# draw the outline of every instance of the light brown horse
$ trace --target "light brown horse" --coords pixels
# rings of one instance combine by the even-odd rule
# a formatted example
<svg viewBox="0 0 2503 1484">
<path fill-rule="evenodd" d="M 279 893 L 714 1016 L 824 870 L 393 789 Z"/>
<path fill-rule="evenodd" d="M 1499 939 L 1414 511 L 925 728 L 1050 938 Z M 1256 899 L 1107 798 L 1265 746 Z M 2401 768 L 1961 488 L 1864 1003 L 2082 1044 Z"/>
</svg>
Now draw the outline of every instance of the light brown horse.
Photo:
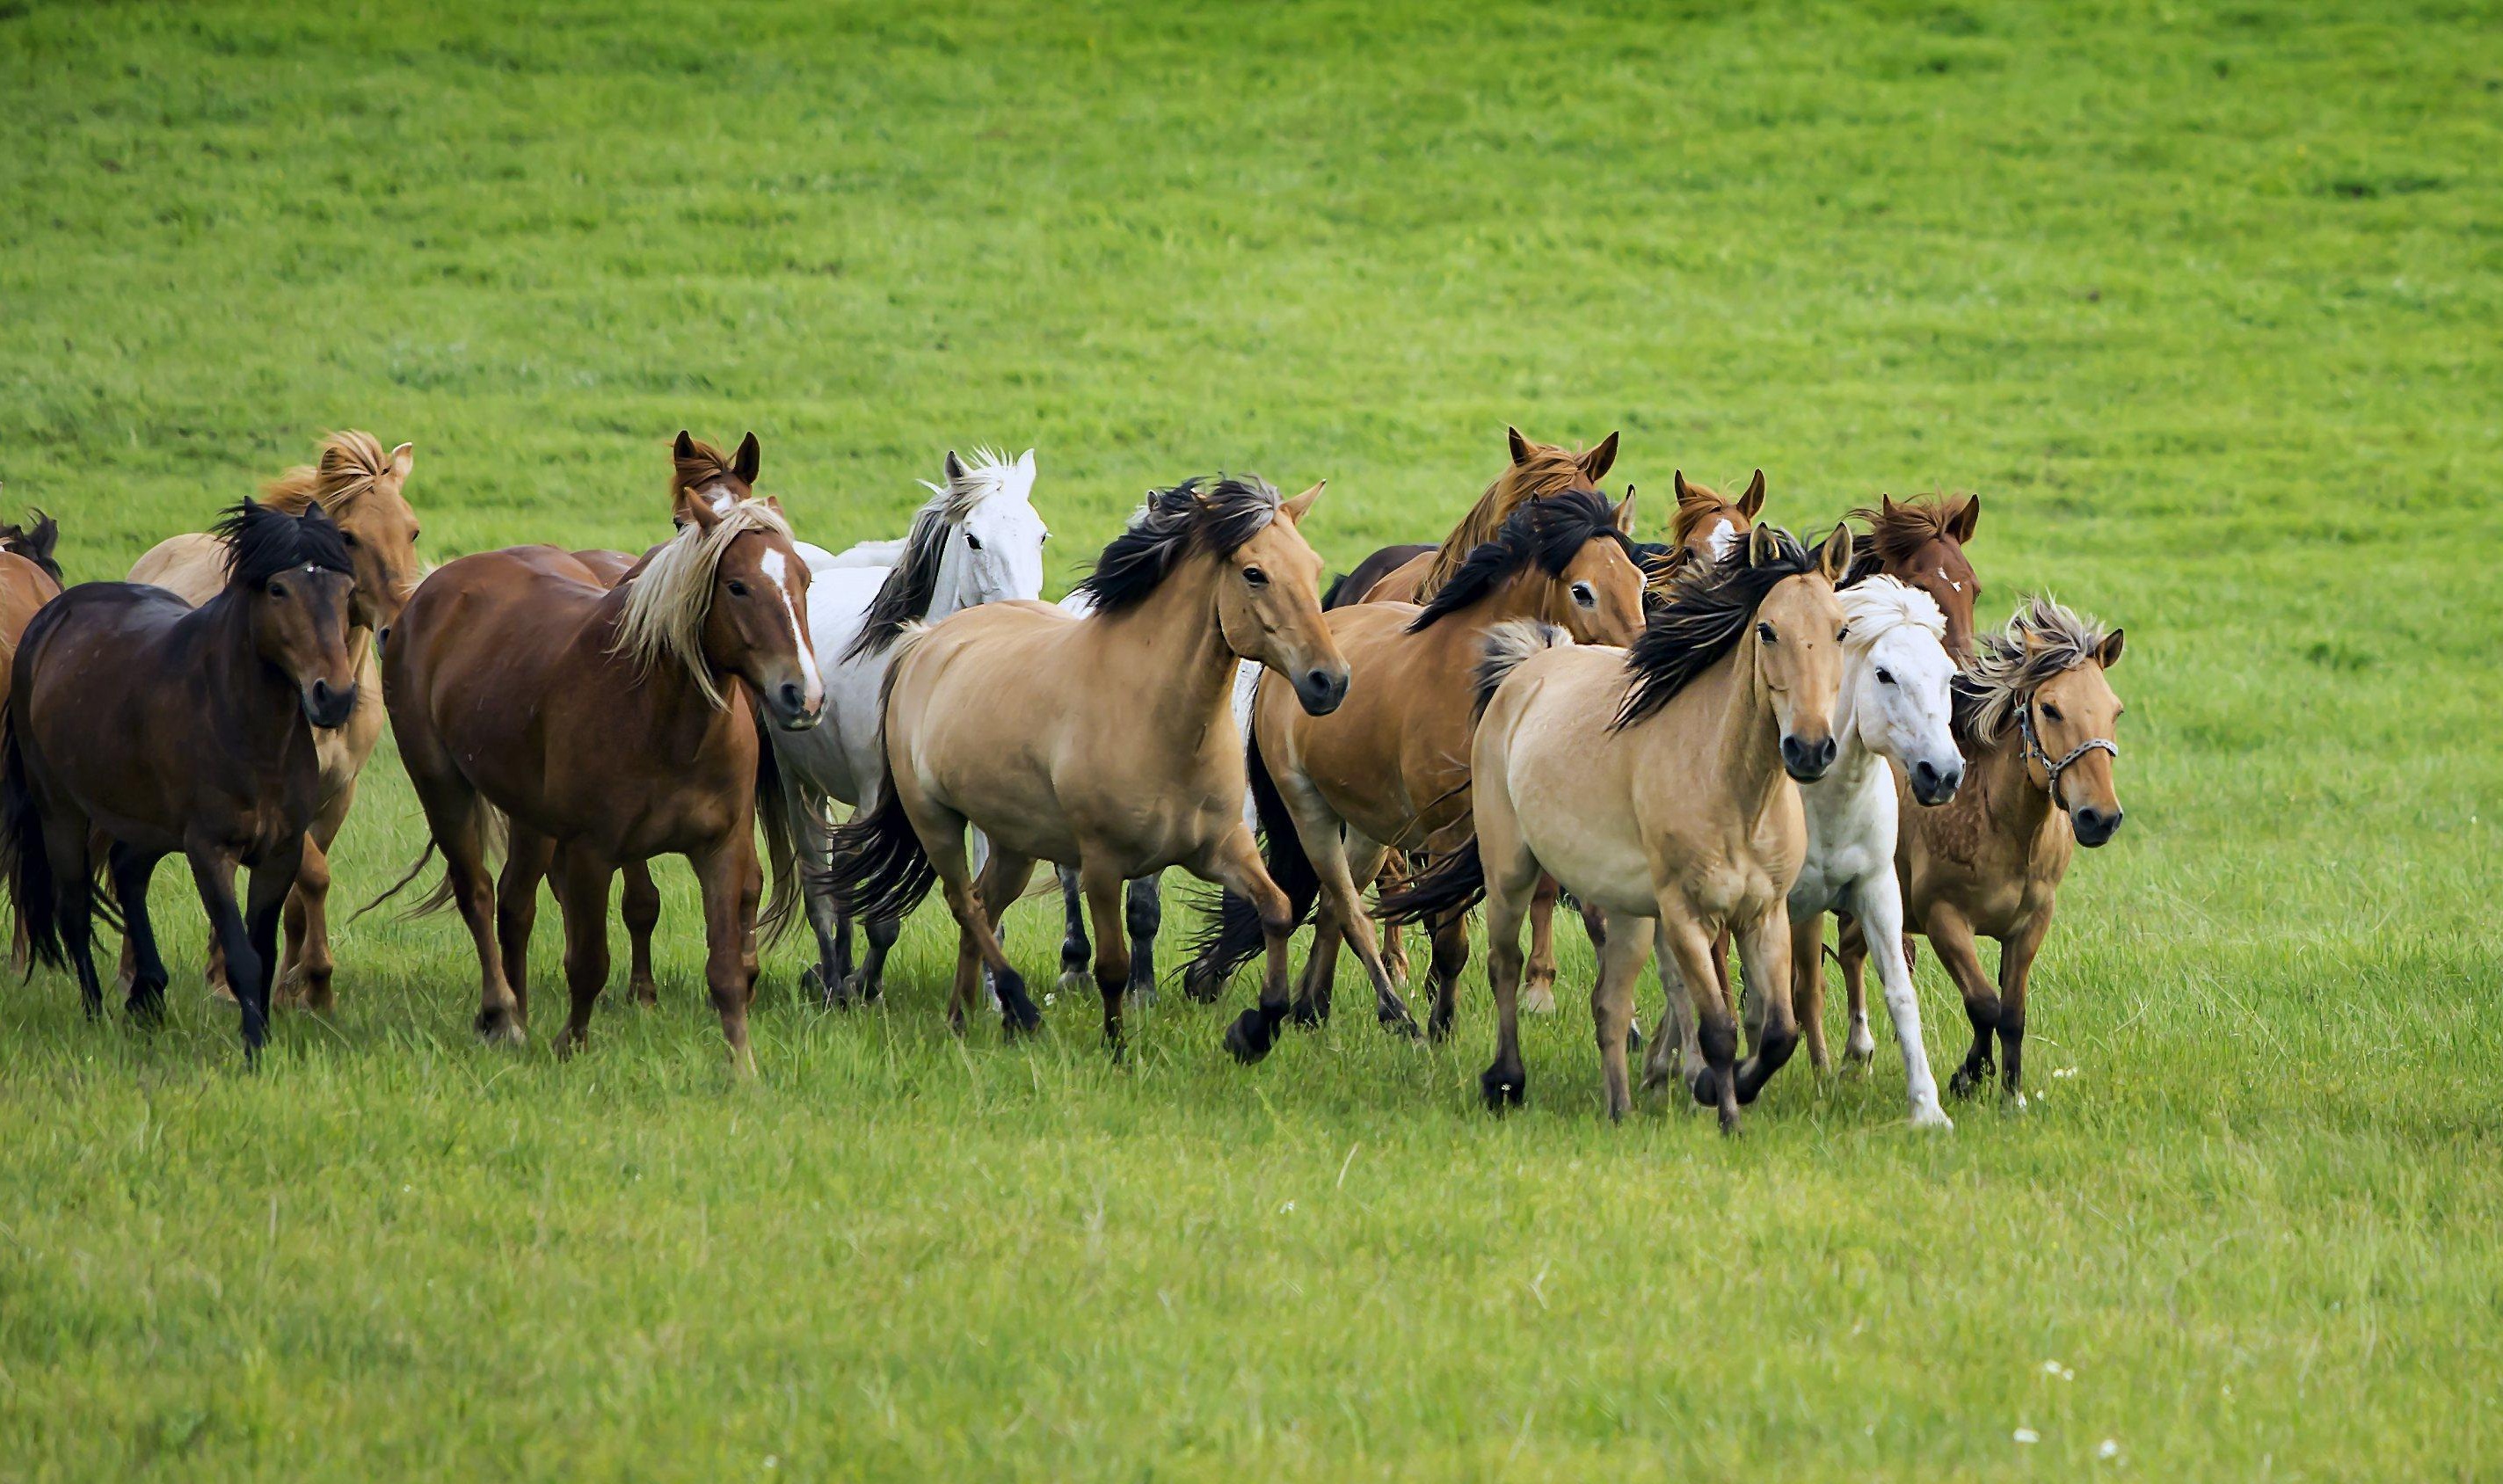
<svg viewBox="0 0 2503 1484">
<path fill-rule="evenodd" d="M 1616 460 L 1620 435 L 1613 431 L 1592 449 L 1579 451 L 1530 440 L 1516 428 L 1506 429 L 1510 462 L 1437 547 L 1408 557 L 1366 584 L 1366 564 L 1360 564 L 1342 584 L 1343 602 L 1351 598 L 1423 604 L 1457 573 L 1471 552 L 1494 537 L 1509 515 L 1526 500 L 1596 486 Z M 1413 551 L 1413 546 L 1384 549 Z"/>
<path fill-rule="evenodd" d="M 1752 529 L 1766 500 L 1766 475 L 1757 468 L 1747 489 L 1732 500 L 1709 486 L 1687 481 L 1681 470 L 1673 472 L 1673 491 L 1677 501 L 1671 520 L 1667 546 L 1650 549 L 1646 567 L 1654 595 L 1664 602 L 1678 576 L 1711 563 L 1733 548 Z"/>
<path fill-rule="evenodd" d="M 961 932 L 949 1018 L 960 1028 L 988 968 L 1011 1034 L 1039 1025 L 1040 1014 L 1000 946 L 996 924 L 1041 859 L 1076 865 L 1096 932 L 1094 969 L 1109 1045 L 1119 1054 L 1129 953 L 1121 932 L 1124 882 L 1177 865 L 1249 899 L 1260 920 L 1268 963 L 1259 1004 L 1228 1028 L 1226 1047 L 1247 1063 L 1266 1055 L 1288 1010 L 1287 947 L 1295 918 L 1244 820 L 1245 756 L 1230 709 L 1238 664 L 1253 659 L 1286 680 L 1307 711 L 1327 714 L 1345 699 L 1351 672 L 1318 607 L 1319 557 L 1298 531 L 1322 486 L 1288 500 L 1254 477 L 1155 491 L 1080 585 L 1094 605 L 1083 619 L 1039 602 L 998 601 L 961 611 L 906 638 L 885 683 L 880 731 L 890 782 L 876 806 L 836 832 L 834 883 L 855 916 L 901 916 L 939 880 Z M 964 836 L 969 823 L 986 836 L 990 857 L 976 882 Z"/>
<path fill-rule="evenodd" d="M 36 510 L 29 526 L 0 525 L 0 714 L 5 714 L 16 654 L 23 633 L 38 609 L 62 591 L 61 571 L 54 557 L 58 535 L 57 523 Z M 22 976 L 31 964 L 22 917 L 13 920 L 11 967 Z"/>
<path fill-rule="evenodd" d="M 1264 674 L 1255 702 L 1248 757 L 1252 793 L 1261 816 L 1269 873 L 1286 892 L 1298 921 L 1319 903 L 1319 919 L 1294 1015 L 1304 1024 L 1327 1020 L 1340 941 L 1351 939 L 1375 989 L 1377 1017 L 1387 1025 L 1414 1033 L 1414 1021 L 1381 954 L 1358 894 L 1393 850 L 1453 849 L 1467 836 L 1471 680 L 1490 630 L 1509 620 L 1537 620 L 1560 626 L 1579 643 L 1630 644 L 1642 626 L 1644 578 L 1630 552 L 1633 497 L 1613 508 L 1594 490 L 1578 490 L 1523 503 L 1425 605 L 1373 602 L 1327 612 L 1329 627 L 1357 678 L 1347 704 L 1326 715 L 1311 716 Z M 1223 979 L 1262 948 L 1261 926 L 1248 900 L 1228 896 L 1189 970 L 1192 980 Z M 1464 913 L 1434 921 L 1432 1037 L 1447 1036 L 1468 946 Z"/>
<path fill-rule="evenodd" d="M 2074 844 L 2100 847 L 2118 830 L 2124 817 L 2115 788 L 2116 723 L 2124 708 L 2106 677 L 2124 650 L 2122 630 L 2106 630 L 2049 599 L 2036 598 L 2019 607 L 2002 632 L 1981 636 L 1973 663 L 1956 681 L 1956 727 L 1968 760 L 1965 781 L 1951 802 L 1919 809 L 1902 777 L 1898 858 L 1907 930 L 1927 935 L 1963 997 L 1975 1038 L 1948 1090 L 1967 1096 L 1998 1071 L 2006 1096 L 2022 1108 L 2022 1053 L 2029 975 L 2046 934 Z M 1865 1020 L 1859 946 L 1846 940 L 1844 969 L 1855 1025 Z M 2002 946 L 1997 984 L 1985 974 L 1975 938 L 1992 937 Z M 1994 1070 L 1993 1036 L 2001 1053 Z"/>
<path fill-rule="evenodd" d="M 474 939 L 483 987 L 476 1028 L 488 1039 L 523 1040 L 527 1025 L 527 932 L 538 880 L 558 865 L 571 1011 L 559 1050 L 579 1050 L 606 976 L 609 880 L 622 866 L 667 852 L 688 855 L 702 886 L 707 944 L 706 981 L 736 1070 L 753 1072 L 745 1020 L 755 980 L 757 905 L 762 880 L 754 845 L 762 749 L 750 699 L 777 725 L 800 730 L 818 722 L 823 694 L 806 626 L 806 573 L 777 507 L 752 495 L 759 458 L 752 433 L 732 461 L 681 431 L 673 448 L 672 502 L 689 522 L 624 582 L 608 587 L 583 560 L 549 546 L 469 555 L 433 572 L 400 615 L 383 660 L 393 729 L 447 869 L 431 905 L 456 904 Z M 510 819 L 511 855 L 500 894 L 486 876 L 485 844 L 497 814 Z M 779 864 L 788 856 L 771 808 L 765 822 Z"/>
<path fill-rule="evenodd" d="M 1788 895 L 1806 845 L 1797 780 L 1820 777 L 1839 751 L 1833 721 L 1841 674 L 1843 615 L 1832 585 L 1849 567 L 1850 535 L 1841 527 L 1815 552 L 1769 527 L 1757 527 L 1742 547 L 1680 588 L 1629 652 L 1565 644 L 1560 631 L 1521 624 L 1497 631 L 1481 673 L 1482 713 L 1472 745 L 1473 842 L 1383 904 L 1396 915 L 1448 909 L 1486 895 L 1499 1046 L 1481 1086 L 1491 1108 L 1519 1103 L 1526 1084 L 1519 1048 L 1520 927 L 1541 872 L 1551 874 L 1606 918 L 1594 1000 L 1608 1113 L 1621 1118 L 1632 1105 L 1628 1057 L 1635 978 L 1655 940 L 1671 1007 L 1697 1018 L 1700 1064 L 1688 1069 L 1697 1101 L 1718 1108 L 1725 1131 L 1788 1057 L 1798 1039 L 1790 1003 Z M 1710 963 L 1713 935 L 1725 925 L 1734 930 L 1749 983 L 1763 985 L 1766 1015 L 1752 1056 L 1737 1063 L 1737 1028 Z"/>
<path fill-rule="evenodd" d="M 314 465 L 291 468 L 264 490 L 261 502 L 291 515 L 318 505 L 337 524 L 355 569 L 351 645 L 359 660 L 358 705 L 345 725 L 317 734 L 321 762 L 321 797 L 301 860 L 297 886 L 288 899 L 277 998 L 319 1012 L 331 1009 L 333 963 L 326 928 L 326 902 L 330 880 L 327 854 L 354 802 L 359 775 L 379 740 L 385 719 L 375 648 L 426 569 L 415 548 L 422 529 L 403 493 L 413 462 L 413 446 L 404 442 L 387 455 L 372 433 L 351 431 L 328 435 Z M 225 582 L 223 546 L 210 534 L 171 536 L 140 557 L 127 580 L 161 587 L 195 607 L 217 594 Z M 213 991 L 227 993 L 222 948 L 213 938 L 206 974 Z M 134 966 L 125 944 L 123 977 L 126 984 Z"/>
</svg>

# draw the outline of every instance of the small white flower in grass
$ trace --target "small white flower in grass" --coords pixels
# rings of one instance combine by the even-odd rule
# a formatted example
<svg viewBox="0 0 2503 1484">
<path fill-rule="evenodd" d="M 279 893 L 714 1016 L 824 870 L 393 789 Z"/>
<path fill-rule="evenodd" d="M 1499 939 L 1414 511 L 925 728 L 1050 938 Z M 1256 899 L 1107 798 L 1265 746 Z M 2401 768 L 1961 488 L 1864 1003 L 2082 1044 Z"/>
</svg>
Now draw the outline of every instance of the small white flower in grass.
<svg viewBox="0 0 2503 1484">
<path fill-rule="evenodd" d="M 769 1455 L 763 1459 L 763 1467 L 769 1470 L 772 1470 L 778 1468 L 778 1456 Z"/>
<path fill-rule="evenodd" d="M 2018 1427 L 2013 1431 L 2012 1437 L 2014 1442 L 2021 1445 L 2031 1445 L 2040 1442 L 2040 1435 L 2035 1430 L 2025 1427 Z"/>
<path fill-rule="evenodd" d="M 1046 991 L 1044 1002 L 1046 1007 L 1056 1004 L 1056 992 L 1052 991 Z"/>
<path fill-rule="evenodd" d="M 2078 1069 L 2074 1065 L 2061 1068 L 2054 1069 L 2052 1076 L 2056 1079 L 2067 1079 L 2075 1077 L 2078 1073 Z"/>
<path fill-rule="evenodd" d="M 2074 1377 L 2074 1370 L 2065 1366 L 2056 1360 L 2046 1360 L 2042 1366 L 2044 1374 L 2068 1381 L 2073 1381 Z"/>
<path fill-rule="evenodd" d="M 2109 1461 L 2117 1457 L 2120 1450 L 2117 1441 L 2111 1438 L 2106 1438 L 2098 1445 L 2097 1458 Z"/>
<path fill-rule="evenodd" d="M 1296 1208 L 1295 1200 L 1288 1199 L 1280 1207 L 1280 1214 L 1292 1214 Z"/>
</svg>

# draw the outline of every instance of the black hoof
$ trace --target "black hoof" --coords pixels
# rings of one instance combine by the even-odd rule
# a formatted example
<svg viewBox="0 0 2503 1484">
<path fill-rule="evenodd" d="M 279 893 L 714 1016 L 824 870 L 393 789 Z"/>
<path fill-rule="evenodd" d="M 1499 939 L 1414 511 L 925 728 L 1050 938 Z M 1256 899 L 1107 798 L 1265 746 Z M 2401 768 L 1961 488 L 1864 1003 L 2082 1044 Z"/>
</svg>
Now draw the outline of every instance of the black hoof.
<svg viewBox="0 0 2503 1484">
<path fill-rule="evenodd" d="M 1152 975 L 1144 976 L 1133 974 L 1125 984 L 1124 996 L 1127 1003 L 1144 1008 L 1150 1008 L 1155 1005 L 1157 997 Z"/>
<path fill-rule="evenodd" d="M 1439 1045 L 1448 1041 L 1452 1034 L 1454 1018 L 1451 1015 L 1438 1012 L 1429 1016 L 1426 1028 L 1426 1035 L 1429 1042 Z"/>
<path fill-rule="evenodd" d="M 1215 1004 L 1223 994 L 1226 984 L 1226 976 L 1208 970 L 1195 963 L 1184 972 L 1183 985 L 1186 997 L 1198 1004 Z"/>
<path fill-rule="evenodd" d="M 1735 1108 L 1725 1106 L 1719 1109 L 1719 1120 L 1720 1131 L 1726 1136 L 1736 1136 L 1740 1130 L 1740 1118 Z"/>
<path fill-rule="evenodd" d="M 1981 1090 L 1994 1075 L 1995 1068 L 1984 1062 L 1978 1069 L 1971 1066 L 1962 1067 L 1950 1078 L 1949 1094 L 1960 1099 L 1969 1098 Z"/>
<path fill-rule="evenodd" d="M 1706 1107 L 1717 1107 L 1721 1103 L 1719 1075 L 1714 1068 L 1707 1066 L 1696 1072 L 1690 1086 L 1693 1097 L 1697 1104 Z"/>
<path fill-rule="evenodd" d="M 1291 1004 L 1287 1021 L 1297 1029 L 1316 1030 L 1326 1026 L 1329 1017 L 1327 1002 L 1320 1002 L 1310 998 L 1298 998 Z"/>
<path fill-rule="evenodd" d="M 1523 1104 L 1526 1091 L 1526 1070 L 1508 1069 L 1497 1066 L 1489 1068 L 1481 1077 L 1482 1093 L 1490 1111 L 1499 1114 Z"/>
<path fill-rule="evenodd" d="M 1388 1032 L 1399 1038 L 1412 1041 L 1422 1039 L 1423 1033 L 1413 1017 L 1404 1008 L 1394 1009 L 1384 1007 L 1377 1011 L 1378 1023 Z"/>
<path fill-rule="evenodd" d="M 882 994 L 882 981 L 869 981 L 862 972 L 856 971 L 843 979 L 841 987 L 838 992 L 835 1003 L 839 1005 L 868 1005 L 875 1002 Z"/>
<path fill-rule="evenodd" d="M 1275 1037 L 1274 1023 L 1257 1009 L 1245 1011 L 1228 1028 L 1223 1039 L 1224 1046 L 1239 1063 L 1250 1065 L 1261 1061 L 1273 1049 Z"/>
</svg>

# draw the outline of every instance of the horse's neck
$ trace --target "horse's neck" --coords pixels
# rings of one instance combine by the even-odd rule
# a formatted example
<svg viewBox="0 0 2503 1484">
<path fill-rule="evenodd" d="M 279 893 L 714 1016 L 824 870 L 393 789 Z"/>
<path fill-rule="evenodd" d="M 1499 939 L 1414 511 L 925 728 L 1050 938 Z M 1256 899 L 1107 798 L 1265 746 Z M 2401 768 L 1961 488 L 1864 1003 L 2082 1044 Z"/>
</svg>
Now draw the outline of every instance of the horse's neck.
<svg viewBox="0 0 2503 1484">
<path fill-rule="evenodd" d="M 635 673 L 634 683 L 619 687 L 615 700 L 639 707 L 657 728 L 674 719 L 695 721 L 691 731 L 699 735 L 710 730 L 722 716 L 741 714 L 742 682 L 734 673 L 714 667 L 712 682 L 726 704 L 717 709 L 703 694 L 697 678 L 674 653 L 665 653 L 648 667 Z M 576 641 L 594 662 L 627 664 L 614 655 L 631 588 L 623 581 L 600 595 Z"/>
<path fill-rule="evenodd" d="M 2033 782 L 2019 731 L 2013 725 L 1971 765 L 1994 831 L 2010 840 L 2029 843 L 2044 828 L 2053 806 L 2046 791 Z"/>
<path fill-rule="evenodd" d="M 1176 735 L 1197 738 L 1213 715 L 1221 714 L 1229 705 L 1239 658 L 1229 649 L 1217 617 L 1214 593 L 1223 566 L 1207 558 L 1186 559 L 1135 607 L 1101 621 L 1100 641 L 1114 648 L 1139 686 L 1171 697 L 1171 704 L 1153 708 L 1157 717 L 1170 722 Z"/>
<path fill-rule="evenodd" d="M 935 623 L 970 605 L 966 600 L 963 577 L 964 560 L 961 543 L 955 538 L 960 529 L 951 527 L 933 581 L 931 601 L 922 618 L 924 622 Z"/>
<path fill-rule="evenodd" d="M 1778 725 L 1770 691 L 1763 682 L 1758 665 L 1758 640 L 1751 628 L 1719 666 L 1725 696 L 1716 741 L 1717 765 L 1734 799 L 1746 805 L 1746 817 L 1753 820 L 1784 777 L 1778 754 Z"/>
<path fill-rule="evenodd" d="M 259 653 L 253 635 L 249 608 L 225 589 L 180 622 L 193 631 L 193 657 L 214 704 L 223 705 L 241 727 L 255 740 L 282 739 L 299 727 L 300 704 L 293 684 Z"/>
</svg>

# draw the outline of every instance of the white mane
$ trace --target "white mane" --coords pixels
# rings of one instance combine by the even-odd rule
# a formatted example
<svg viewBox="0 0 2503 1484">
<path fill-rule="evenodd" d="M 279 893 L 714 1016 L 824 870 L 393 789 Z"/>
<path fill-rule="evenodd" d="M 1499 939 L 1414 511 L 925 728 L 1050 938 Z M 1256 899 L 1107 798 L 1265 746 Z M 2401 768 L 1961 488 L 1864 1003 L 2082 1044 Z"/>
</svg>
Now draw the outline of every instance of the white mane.
<svg viewBox="0 0 2503 1484">
<path fill-rule="evenodd" d="M 1891 576 L 1872 575 L 1835 593 L 1847 618 L 1846 646 L 1858 659 L 1892 630 L 1907 625 L 1927 631 L 1932 637 L 1943 640 L 1946 630 L 1943 615 L 1931 596 Z"/>
</svg>

